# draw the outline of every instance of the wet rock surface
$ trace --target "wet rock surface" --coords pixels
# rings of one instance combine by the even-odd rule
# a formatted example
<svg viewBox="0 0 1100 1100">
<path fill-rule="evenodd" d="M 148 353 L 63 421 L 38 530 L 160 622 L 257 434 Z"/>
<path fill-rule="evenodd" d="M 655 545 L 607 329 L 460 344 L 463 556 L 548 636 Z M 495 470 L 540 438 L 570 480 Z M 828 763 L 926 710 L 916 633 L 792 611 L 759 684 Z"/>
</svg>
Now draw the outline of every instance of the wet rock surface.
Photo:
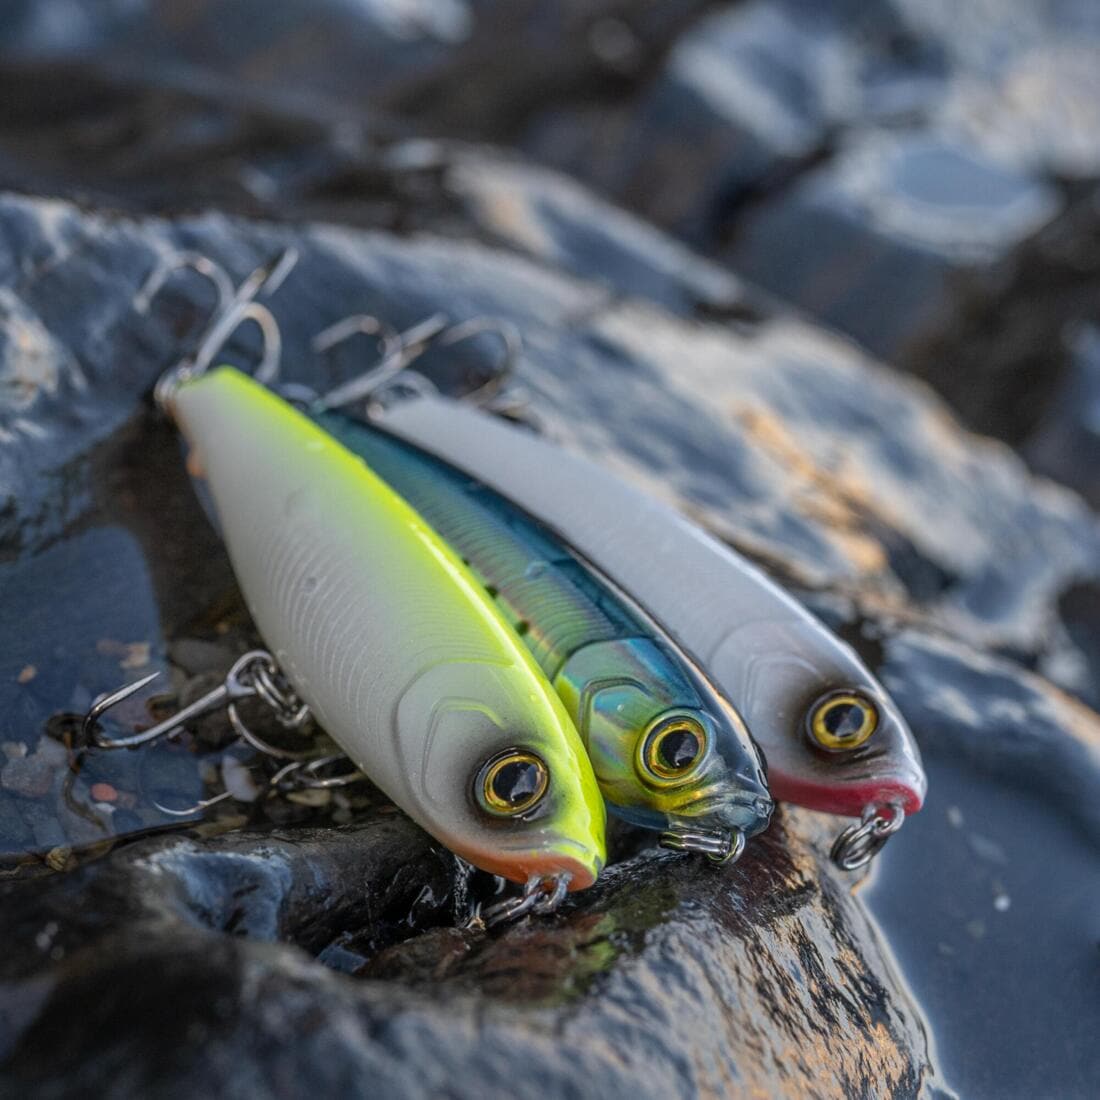
<svg viewBox="0 0 1100 1100">
<path fill-rule="evenodd" d="M 1091 1096 L 1096 1063 L 1100 722 L 1100 522 L 1080 496 L 1031 475 L 1017 451 L 964 431 L 930 391 L 806 318 L 882 327 L 881 348 L 933 382 L 969 421 L 1023 446 L 1029 463 L 1094 494 L 1092 470 L 1073 455 L 1091 444 L 1092 201 L 1087 110 L 1057 139 L 1003 110 L 988 142 L 971 131 L 1002 84 L 1029 105 L 1056 101 L 1066 87 L 1023 32 L 1089 50 L 1088 5 L 1040 18 L 1010 5 L 1023 31 L 949 33 L 971 5 L 767 3 L 731 5 L 518 4 L 494 27 L 491 4 L 312 6 L 314 31 L 294 4 L 238 48 L 212 43 L 213 7 L 149 3 L 74 23 L 52 2 L 10 6 L 5 20 L 0 104 L 0 420 L 0 1093 L 46 1095 L 278 1095 L 310 1089 L 359 1095 L 682 1096 Z M 239 278 L 289 244 L 302 258 L 271 304 L 283 328 L 285 377 L 319 387 L 358 372 L 376 350 L 366 341 L 319 356 L 311 336 L 347 313 L 370 311 L 403 328 L 433 312 L 509 319 L 525 338 L 515 386 L 538 429 L 670 500 L 771 571 L 862 652 L 909 718 L 931 770 L 930 803 L 889 845 L 861 891 L 826 862 L 836 822 L 786 808 L 735 867 L 713 871 L 622 837 L 607 877 L 555 916 L 490 934 L 462 925 L 493 884 L 473 881 L 367 785 L 323 798 L 269 798 L 217 718 L 152 751 L 77 753 L 74 720 L 100 691 L 160 669 L 159 706 L 133 701 L 117 718 L 126 730 L 210 688 L 236 656 L 258 643 L 223 551 L 189 484 L 177 439 L 147 402 L 152 382 L 187 350 L 214 304 L 210 286 L 184 273 L 142 314 L 134 298 L 156 264 L 180 248 L 204 252 Z M 1000 194 L 1005 218 L 963 217 L 984 238 L 960 251 L 956 222 L 905 220 L 929 205 L 909 176 L 847 171 L 870 147 L 883 162 L 960 148 L 983 209 Z M 423 359 L 422 370 L 449 393 L 475 388 L 496 356 L 489 338 Z M 519 153 L 448 138 L 518 142 L 680 234 L 710 258 Z M 756 233 L 762 264 L 803 257 L 763 292 L 747 256 Z M 794 280 L 853 302 L 850 323 L 804 297 Z M 173 816 L 228 783 L 252 799 Z M 485 59 L 528 38 L 541 44 L 527 68 Z M 136 41 L 158 65 L 121 73 Z M 256 350 L 246 330 L 227 357 L 248 364 Z M 255 8 L 227 5 L 248 26 Z"/>
<path fill-rule="evenodd" d="M 1071 372 L 1065 329 L 1072 318 L 1096 319 L 1096 203 L 1083 198 L 1099 177 L 1100 127 L 1093 84 L 1100 67 L 1100 22 L 1091 4 L 935 3 L 883 0 L 867 3 L 753 0 L 717 7 L 692 26 L 646 78 L 582 110 L 552 104 L 530 117 L 523 141 L 534 156 L 576 174 L 731 265 L 738 273 L 857 339 L 869 350 L 929 380 L 976 429 L 1020 443 L 1048 407 L 1058 405 L 1059 380 Z"/>
<path fill-rule="evenodd" d="M 358 1095 L 492 1095 L 504 1089 L 519 1096 L 725 1093 L 785 1091 L 827 1073 L 830 1091 L 857 1091 L 867 1079 L 898 1095 L 915 1095 L 928 1075 L 918 1017 L 891 993 L 888 964 L 867 921 L 839 881 L 818 878 L 815 856 L 780 825 L 752 855 L 726 875 L 667 856 L 646 855 L 622 864 L 600 885 L 551 920 L 520 924 L 497 936 L 451 928 L 423 930 L 453 920 L 447 863 L 410 824 L 392 814 L 346 830 L 237 836 L 201 844 L 181 839 L 133 844 L 106 863 L 40 884 L 7 884 L 3 897 L 6 927 L 26 937 L 30 952 L 6 962 L 1 991 L 9 1030 L 4 1079 L 13 1092 L 49 1080 L 45 1095 L 217 1092 L 275 1094 L 289 1082 Z M 353 949 L 371 955 L 353 982 L 318 965 L 311 957 L 352 959 Z M 385 949 L 388 922 L 418 931 L 415 938 Z M 80 902 L 114 911 L 120 923 L 106 928 Z M 837 1029 L 860 1039 L 834 1050 Z M 372 929 L 372 943 L 348 940 L 364 926 Z M 74 1029 L 70 1016 L 79 1004 L 84 1023 Z M 790 1050 L 775 1046 L 775 1033 L 785 1034 Z"/>
</svg>

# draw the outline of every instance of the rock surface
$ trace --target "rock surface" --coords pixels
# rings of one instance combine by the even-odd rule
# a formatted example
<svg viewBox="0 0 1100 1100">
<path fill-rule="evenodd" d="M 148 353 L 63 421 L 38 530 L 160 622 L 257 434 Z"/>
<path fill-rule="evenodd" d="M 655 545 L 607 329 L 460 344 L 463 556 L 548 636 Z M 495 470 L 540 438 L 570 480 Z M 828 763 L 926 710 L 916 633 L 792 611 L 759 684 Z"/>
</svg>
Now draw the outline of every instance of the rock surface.
<svg viewBox="0 0 1100 1100">
<path fill-rule="evenodd" d="M 233 836 L 199 845 L 187 840 L 145 841 L 49 884 L 10 883 L 2 889 L 5 932 L 18 934 L 30 950 L 5 962 L 0 1001 L 8 1032 L 3 1082 L 13 1093 L 52 1082 L 40 1095 L 183 1095 L 206 1090 L 223 1095 L 277 1095 L 290 1081 L 354 1096 L 389 1095 L 611 1095 L 674 1096 L 795 1092 L 816 1078 L 832 1093 L 858 1092 L 868 1080 L 897 1095 L 916 1095 L 928 1074 L 918 1016 L 893 990 L 890 969 L 870 925 L 839 882 L 818 877 L 815 856 L 781 826 L 729 875 L 665 856 L 644 856 L 618 866 L 606 881 L 552 920 L 523 923 L 497 935 L 430 926 L 452 920 L 448 864 L 411 825 L 392 815 L 341 831 Z M 370 956 L 356 982 L 328 971 L 310 956 L 349 963 L 359 952 Z M 384 948 L 393 932 L 413 939 Z"/>
<path fill-rule="evenodd" d="M 118 6 L 102 22 L 57 20 L 72 7 L 49 0 L 5 11 L 0 91 L 0 129 L 0 355 L 0 1092 L 49 1096 L 270 1095 L 315 1091 L 406 1096 L 783 1096 L 1090 1095 L 1097 1076 L 1095 954 L 1100 819 L 1100 522 L 1079 496 L 1034 477 L 1010 448 L 961 430 L 939 398 L 720 266 L 762 225 L 815 194 L 873 139 L 908 156 L 925 141 L 967 141 L 966 158 L 1014 187 L 988 252 L 915 247 L 888 174 L 885 222 L 852 217 L 836 239 L 800 230 L 792 241 L 826 271 L 861 233 L 919 293 L 891 279 L 876 310 L 856 311 L 926 350 L 905 359 L 973 422 L 1027 447 L 1029 461 L 1089 492 L 1090 479 L 1057 444 L 1069 419 L 1088 437 L 1088 327 L 1052 352 L 1043 339 L 1091 318 L 1089 115 L 1057 140 L 1003 112 L 990 145 L 965 128 L 989 109 L 982 88 L 1061 88 L 1058 66 L 1029 65 L 1024 35 L 949 35 L 957 4 L 736 4 L 309 5 L 288 6 L 256 36 L 215 49 L 213 8 L 163 2 Z M 525 337 L 517 384 L 539 429 L 673 502 L 769 569 L 860 650 L 884 678 L 919 738 L 932 776 L 929 805 L 891 842 L 861 892 L 826 862 L 836 822 L 786 808 L 737 866 L 716 872 L 653 850 L 628 833 L 606 878 L 555 916 L 490 934 L 462 927 L 473 900 L 491 895 L 366 786 L 315 804 L 260 797 L 182 819 L 168 813 L 241 778 L 248 759 L 223 751 L 224 724 L 213 718 L 178 743 L 142 753 L 71 753 L 74 720 L 100 691 L 160 668 L 167 697 L 193 698 L 258 638 L 184 471 L 177 440 L 146 401 L 155 377 L 188 349 L 214 301 L 202 280 L 179 274 L 145 314 L 134 307 L 143 280 L 174 250 L 197 249 L 239 277 L 290 244 L 301 262 L 275 297 L 288 379 L 323 385 L 363 369 L 370 345 L 316 356 L 311 336 L 345 314 L 369 310 L 405 327 L 433 312 L 509 319 Z M 508 152 L 438 137 L 514 140 L 602 186 L 712 253 L 709 260 L 570 180 Z M 463 393 L 483 378 L 495 349 L 476 341 L 421 366 L 444 390 Z M 493 58 L 507 37 L 542 44 L 527 68 Z M 1089 49 L 1088 5 L 1048 16 Z M 119 74 L 136 41 L 158 65 Z M 313 59 L 339 37 L 347 46 L 323 75 Z M 227 355 L 248 364 L 256 350 L 243 332 Z M 137 701 L 117 716 L 130 729 L 149 717 Z M 248 26 L 257 9 L 243 0 L 227 5 Z M 610 155 L 588 159 L 597 123 Z M 998 321 L 1029 339 L 990 338 Z M 712 21 L 674 35 L 706 6 Z M 688 102 L 696 128 L 673 135 Z M 722 57 L 742 59 L 734 87 Z"/>
</svg>

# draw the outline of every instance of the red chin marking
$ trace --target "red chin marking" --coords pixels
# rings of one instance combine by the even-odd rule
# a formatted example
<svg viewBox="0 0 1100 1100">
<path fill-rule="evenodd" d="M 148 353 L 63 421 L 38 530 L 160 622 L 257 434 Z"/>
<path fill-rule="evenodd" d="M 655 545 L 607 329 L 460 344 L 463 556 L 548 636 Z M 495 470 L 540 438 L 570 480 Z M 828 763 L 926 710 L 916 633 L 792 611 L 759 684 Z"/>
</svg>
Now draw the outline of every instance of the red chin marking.
<svg viewBox="0 0 1100 1100">
<path fill-rule="evenodd" d="M 564 854 L 537 852 L 517 853 L 508 858 L 479 850 L 459 853 L 467 860 L 479 868 L 518 883 L 525 883 L 533 876 L 550 876 L 565 872 L 571 876 L 567 888 L 571 892 L 587 888 L 595 882 L 596 876 L 590 868 Z"/>
<path fill-rule="evenodd" d="M 923 792 L 900 780 L 869 781 L 831 785 L 807 781 L 772 772 L 769 776 L 769 785 L 774 798 L 815 810 L 844 816 L 859 817 L 869 805 L 897 802 L 901 804 L 907 817 L 919 811 L 923 803 Z"/>
</svg>

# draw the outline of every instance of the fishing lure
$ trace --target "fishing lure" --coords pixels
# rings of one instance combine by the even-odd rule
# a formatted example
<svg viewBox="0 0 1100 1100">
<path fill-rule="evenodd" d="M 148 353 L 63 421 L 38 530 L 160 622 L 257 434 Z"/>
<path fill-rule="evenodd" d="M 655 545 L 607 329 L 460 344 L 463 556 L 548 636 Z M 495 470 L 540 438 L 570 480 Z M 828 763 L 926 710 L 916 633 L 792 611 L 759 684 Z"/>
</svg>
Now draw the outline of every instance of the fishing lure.
<svg viewBox="0 0 1100 1100">
<path fill-rule="evenodd" d="M 746 839 L 768 826 L 772 808 L 760 755 L 738 714 L 657 628 L 595 577 L 575 555 L 502 497 L 420 450 L 346 416 L 321 413 L 317 422 L 392 486 L 462 558 L 527 645 L 564 702 L 581 735 L 601 789 L 613 812 L 640 826 L 665 830 L 665 846 L 704 852 L 717 861 L 738 856 Z"/>
<path fill-rule="evenodd" d="M 224 367 L 208 372 L 186 371 L 158 388 L 158 396 L 176 420 L 209 487 L 233 565 L 252 615 L 287 679 L 334 741 L 414 820 L 473 865 L 549 893 L 586 887 L 595 880 L 604 861 L 604 806 L 584 749 L 566 710 L 536 664 L 459 559 L 418 515 L 356 457 L 279 397 L 235 369 Z"/>
<path fill-rule="evenodd" d="M 927 784 L 915 742 L 898 710 L 856 654 L 754 566 L 669 508 L 595 465 L 471 407 L 437 397 L 423 396 L 389 406 L 380 422 L 388 431 L 436 456 L 518 504 L 649 612 L 659 625 L 702 666 L 743 717 L 767 758 L 769 783 L 774 797 L 824 811 L 862 819 L 843 831 L 832 848 L 835 861 L 849 869 L 865 863 L 909 815 L 921 809 Z"/>
</svg>

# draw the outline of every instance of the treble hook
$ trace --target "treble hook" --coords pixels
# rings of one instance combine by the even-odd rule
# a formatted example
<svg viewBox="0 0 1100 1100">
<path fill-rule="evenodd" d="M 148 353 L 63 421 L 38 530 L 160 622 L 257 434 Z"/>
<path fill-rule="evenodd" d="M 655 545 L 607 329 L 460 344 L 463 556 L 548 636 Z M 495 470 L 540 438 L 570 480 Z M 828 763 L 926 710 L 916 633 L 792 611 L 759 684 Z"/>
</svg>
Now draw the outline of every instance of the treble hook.
<svg viewBox="0 0 1100 1100">
<path fill-rule="evenodd" d="M 722 830 L 684 825 L 677 825 L 662 833 L 659 840 L 659 847 L 677 851 L 702 854 L 708 861 L 717 864 L 735 863 L 744 852 L 746 841 L 744 833 L 738 829 Z"/>
<path fill-rule="evenodd" d="M 566 897 L 571 876 L 565 872 L 551 875 L 533 875 L 528 879 L 520 896 L 506 899 L 474 914 L 469 923 L 472 927 L 480 922 L 487 928 L 491 929 L 503 923 L 516 920 L 528 914 L 547 915 L 556 911 Z"/>
<path fill-rule="evenodd" d="M 148 279 L 135 300 L 135 306 L 142 312 L 147 312 L 152 300 L 174 270 L 189 268 L 209 279 L 219 291 L 218 304 L 198 342 L 196 350 L 162 375 L 153 392 L 159 408 L 167 408 L 178 387 L 184 382 L 204 374 L 228 339 L 242 324 L 251 321 L 259 327 L 263 345 L 263 356 L 254 374 L 260 382 L 268 385 L 277 378 L 281 355 L 281 336 L 277 322 L 271 312 L 257 300 L 262 297 L 269 297 L 277 291 L 298 261 L 298 251 L 290 246 L 252 272 L 234 289 L 230 278 L 223 268 L 200 254 L 191 252 L 181 253 L 160 265 Z"/>
<path fill-rule="evenodd" d="M 301 789 L 330 789 L 341 788 L 364 780 L 368 777 L 353 765 L 351 771 L 329 776 L 321 775 L 322 770 L 340 762 L 351 764 L 346 756 L 338 754 L 314 758 L 308 761 L 298 761 L 287 764 L 274 774 L 268 782 L 270 788 L 273 793 L 286 787 Z"/>
<path fill-rule="evenodd" d="M 245 654 L 234 663 L 221 684 L 176 714 L 146 730 L 125 737 L 108 738 L 99 729 L 99 721 L 107 711 L 144 688 L 161 674 L 155 672 L 97 699 L 84 718 L 81 730 L 84 743 L 107 749 L 132 748 L 169 736 L 185 727 L 190 721 L 216 710 L 225 709 L 234 732 L 258 750 L 273 757 L 291 760 L 305 760 L 309 754 L 278 748 L 258 737 L 240 718 L 237 706 L 242 700 L 255 697 L 264 702 L 285 729 L 299 730 L 310 717 L 310 711 L 289 688 L 279 682 L 279 670 L 271 653 L 256 649 Z"/>
<path fill-rule="evenodd" d="M 438 391 L 430 380 L 418 373 L 406 374 L 407 369 L 434 345 L 448 347 L 486 333 L 497 335 L 503 344 L 502 358 L 491 379 L 466 397 L 478 402 L 484 397 L 491 397 L 512 374 L 522 348 L 522 342 L 518 329 L 506 320 L 484 316 L 475 317 L 463 322 L 452 323 L 444 313 L 434 313 L 405 331 L 394 334 L 392 328 L 372 315 L 355 315 L 330 326 L 315 337 L 313 343 L 315 350 L 327 350 L 356 334 L 380 335 L 383 342 L 381 360 L 363 374 L 333 389 L 315 401 L 313 410 L 319 412 L 341 408 L 375 395 L 400 374 L 413 390 Z"/>
</svg>

